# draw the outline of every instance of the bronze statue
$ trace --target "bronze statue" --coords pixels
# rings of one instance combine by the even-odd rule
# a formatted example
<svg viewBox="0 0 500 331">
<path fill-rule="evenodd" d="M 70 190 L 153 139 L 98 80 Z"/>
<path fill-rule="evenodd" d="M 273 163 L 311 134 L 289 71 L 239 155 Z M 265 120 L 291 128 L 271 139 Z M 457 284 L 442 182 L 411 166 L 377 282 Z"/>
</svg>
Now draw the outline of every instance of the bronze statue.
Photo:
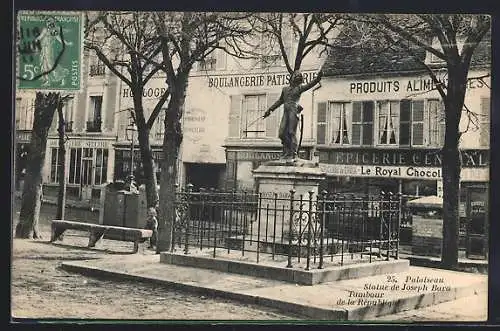
<svg viewBox="0 0 500 331">
<path fill-rule="evenodd" d="M 267 117 L 282 104 L 284 105 L 284 110 L 279 129 L 279 137 L 283 146 L 282 158 L 291 159 L 296 159 L 298 151 L 296 132 L 299 119 L 299 115 L 303 108 L 298 104 L 301 94 L 311 88 L 319 82 L 322 76 L 322 72 L 320 70 L 317 76 L 309 83 L 302 85 L 303 81 L 303 75 L 298 71 L 294 71 L 290 78 L 290 85 L 283 88 L 280 98 L 266 111 L 263 117 Z"/>
</svg>

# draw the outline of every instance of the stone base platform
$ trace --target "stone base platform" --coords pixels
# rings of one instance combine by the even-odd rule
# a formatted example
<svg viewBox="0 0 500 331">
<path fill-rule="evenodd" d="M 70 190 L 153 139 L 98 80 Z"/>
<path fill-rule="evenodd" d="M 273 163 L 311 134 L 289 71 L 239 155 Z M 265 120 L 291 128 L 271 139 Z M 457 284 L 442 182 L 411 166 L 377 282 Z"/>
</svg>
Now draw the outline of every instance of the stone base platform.
<svg viewBox="0 0 500 331">
<path fill-rule="evenodd" d="M 328 282 L 352 279 L 387 274 L 403 272 L 409 268 L 409 260 L 392 260 L 386 261 L 373 258 L 370 264 L 366 257 L 359 259 L 348 261 L 342 265 L 335 265 L 328 259 L 323 269 L 318 269 L 318 265 L 310 261 L 310 269 L 306 271 L 306 259 L 293 259 L 292 268 L 287 268 L 287 262 L 286 257 L 280 256 L 273 260 L 267 255 L 261 255 L 259 263 L 248 261 L 257 261 L 255 252 L 246 252 L 242 258 L 241 251 L 227 254 L 227 250 L 217 250 L 215 259 L 208 250 L 204 253 L 187 255 L 181 252 L 161 252 L 160 257 L 160 262 L 175 265 L 208 269 L 269 279 L 304 285 L 313 285 Z"/>
<path fill-rule="evenodd" d="M 289 314 L 294 314 L 316 320 L 345 321 L 369 321 L 376 317 L 436 305 L 440 303 L 487 292 L 487 276 L 475 274 L 411 266 L 403 272 L 330 282 L 309 286 L 213 270 L 160 263 L 158 255 L 145 256 L 138 254 L 94 260 L 62 262 L 62 268 L 68 271 L 81 273 L 90 276 L 107 278 L 114 281 L 123 280 L 133 281 L 140 286 L 140 281 L 172 289 L 203 295 L 214 296 L 281 310 Z M 449 321 L 473 321 L 462 317 L 458 311 Z M 411 323 L 413 318 L 409 318 L 406 322 Z M 419 320 L 416 313 L 415 321 Z"/>
</svg>

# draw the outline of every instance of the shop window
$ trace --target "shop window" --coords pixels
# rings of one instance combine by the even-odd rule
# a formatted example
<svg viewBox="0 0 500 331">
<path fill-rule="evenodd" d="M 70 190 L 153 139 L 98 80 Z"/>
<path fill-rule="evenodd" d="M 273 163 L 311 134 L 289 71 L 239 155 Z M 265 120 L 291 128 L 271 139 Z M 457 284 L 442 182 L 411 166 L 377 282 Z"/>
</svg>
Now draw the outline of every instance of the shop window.
<svg viewBox="0 0 500 331">
<path fill-rule="evenodd" d="M 70 151 L 70 156 L 69 177 L 69 183 L 72 184 L 79 184 L 80 182 L 81 171 L 82 149 L 78 148 L 71 148 Z"/>
<path fill-rule="evenodd" d="M 94 180 L 95 184 L 98 185 L 105 183 L 107 179 L 107 172 L 108 154 L 108 150 L 106 149 L 96 149 L 96 154 Z"/>
<path fill-rule="evenodd" d="M 93 149 L 91 148 L 83 148 L 82 163 L 82 167 L 81 174 L 82 172 L 81 180 L 81 184 L 84 185 L 92 185 L 92 178 L 93 156 Z"/>
<path fill-rule="evenodd" d="M 414 101 L 408 100 L 402 100 L 400 106 L 400 139 L 399 144 L 402 146 L 420 146 L 424 145 L 424 100 L 418 100 Z"/>
<path fill-rule="evenodd" d="M 242 119 L 243 135 L 244 138 L 262 138 L 266 136 L 265 121 L 259 119 L 263 117 L 264 113 L 266 110 L 266 94 L 260 94 L 258 95 L 248 95 L 244 96 L 243 105 Z"/>
<path fill-rule="evenodd" d="M 371 146 L 373 143 L 373 127 L 374 107 L 374 103 L 371 101 L 366 101 L 362 102 L 353 102 L 352 129 L 352 145 Z"/>
<path fill-rule="evenodd" d="M 101 132 L 102 116 L 102 106 L 103 96 L 90 96 L 90 107 L 87 120 L 87 132 Z"/>
<path fill-rule="evenodd" d="M 59 182 L 60 156 L 59 148 L 51 148 L 51 152 L 50 177 L 50 182 L 53 183 L 57 183 Z"/>
<path fill-rule="evenodd" d="M 399 125 L 398 127 L 399 115 L 399 101 L 383 101 L 377 103 L 378 107 L 379 122 L 378 131 L 379 144 L 384 145 L 394 145 L 398 143 L 399 134 L 398 133 Z"/>
<path fill-rule="evenodd" d="M 490 133 L 490 97 L 481 97 L 480 106 L 481 107 L 480 112 L 480 132 L 479 145 L 482 147 L 489 147 Z"/>
<path fill-rule="evenodd" d="M 100 185 L 106 183 L 107 179 L 108 150 L 99 148 L 71 148 L 70 151 L 69 178 L 68 182 L 71 184 L 92 185 Z"/>
</svg>

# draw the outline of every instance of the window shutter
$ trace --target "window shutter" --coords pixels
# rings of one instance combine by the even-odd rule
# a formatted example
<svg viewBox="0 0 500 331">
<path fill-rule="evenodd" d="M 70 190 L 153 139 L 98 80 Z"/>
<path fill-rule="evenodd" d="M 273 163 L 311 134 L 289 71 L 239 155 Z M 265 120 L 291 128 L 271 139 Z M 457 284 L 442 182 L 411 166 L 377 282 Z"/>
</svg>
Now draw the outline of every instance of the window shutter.
<svg viewBox="0 0 500 331">
<path fill-rule="evenodd" d="M 490 134 L 490 98 L 488 97 L 482 97 L 480 103 L 480 109 L 481 113 L 480 120 L 480 146 L 489 146 Z"/>
<path fill-rule="evenodd" d="M 362 103 L 360 102 L 353 102 L 352 125 L 352 144 L 355 145 L 359 145 L 361 144 L 361 140 L 362 114 L 361 116 L 362 110 Z"/>
<path fill-rule="evenodd" d="M 266 131 L 266 137 L 271 138 L 277 138 L 278 136 L 279 120 L 281 116 L 283 110 L 283 106 L 281 106 L 271 113 L 270 116 L 265 119 Z M 279 99 L 280 95 L 279 93 L 272 93 L 267 95 L 267 109 Z"/>
<path fill-rule="evenodd" d="M 399 144 L 407 146 L 410 144 L 410 138 L 411 128 L 410 124 L 411 116 L 410 118 L 411 112 L 411 100 L 401 100 L 400 105 L 400 135 Z"/>
<path fill-rule="evenodd" d="M 418 145 L 420 146 L 424 144 L 424 102 L 421 100 L 417 101 L 413 101 L 412 104 L 412 145 Z"/>
<path fill-rule="evenodd" d="M 231 96 L 230 97 L 230 102 L 229 125 L 229 137 L 235 137 L 240 138 L 240 126 L 241 110 L 242 96 L 240 95 L 233 95 Z"/>
<path fill-rule="evenodd" d="M 326 138 L 327 126 L 326 117 L 327 103 L 325 102 L 321 102 L 317 104 L 317 144 L 325 144 L 326 142 Z"/>
</svg>

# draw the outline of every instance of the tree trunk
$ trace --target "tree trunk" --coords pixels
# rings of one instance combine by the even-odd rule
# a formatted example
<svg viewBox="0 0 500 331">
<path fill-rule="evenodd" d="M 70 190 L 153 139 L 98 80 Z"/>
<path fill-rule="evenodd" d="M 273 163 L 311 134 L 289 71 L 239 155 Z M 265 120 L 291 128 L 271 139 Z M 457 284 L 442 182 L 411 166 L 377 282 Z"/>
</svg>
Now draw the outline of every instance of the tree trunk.
<svg viewBox="0 0 500 331">
<path fill-rule="evenodd" d="M 139 146 L 141 153 L 141 161 L 142 161 L 145 179 L 147 207 L 156 207 L 159 200 L 156 172 L 154 171 L 153 160 L 153 155 L 150 144 L 149 139 L 149 131 L 146 127 L 138 126 L 138 138 Z"/>
<path fill-rule="evenodd" d="M 447 92 L 447 97 L 445 101 L 445 106 L 446 126 L 444 147 L 442 152 L 443 194 L 443 239 L 441 264 L 443 268 L 450 269 L 457 269 L 458 265 L 459 220 L 459 214 L 460 178 L 461 164 L 459 148 L 459 124 L 465 96 L 465 84 L 467 80 L 467 75 L 460 70 L 450 68 Z"/>
<path fill-rule="evenodd" d="M 182 129 L 180 121 L 184 110 L 184 106 L 188 81 L 187 74 L 186 76 L 179 77 L 176 83 L 175 89 L 171 88 L 171 98 L 168 105 L 165 118 L 165 133 L 163 143 L 163 157 L 160 186 L 160 211 L 159 216 L 158 239 L 156 253 L 169 250 L 171 249 L 173 241 L 173 229 L 175 218 L 175 209 L 176 187 L 178 177 L 177 164 L 180 145 L 182 141 Z"/>
<path fill-rule="evenodd" d="M 58 115 L 58 137 L 59 142 L 58 146 L 59 148 L 58 163 L 58 174 L 59 186 L 57 206 L 56 219 L 63 220 L 65 216 L 66 189 L 65 170 L 65 157 L 66 153 L 65 146 L 65 123 L 63 111 L 63 105 L 61 101 L 57 107 Z"/>
<path fill-rule="evenodd" d="M 41 237 L 38 228 L 38 223 L 41 204 L 42 190 L 42 174 L 45 158 L 48 132 L 60 97 L 58 93 L 46 93 L 37 92 L 36 94 L 33 126 L 30 144 L 30 152 L 27 167 L 27 171 L 22 196 L 21 210 L 18 223 L 15 230 L 15 238 L 21 238 L 40 239 Z"/>
<path fill-rule="evenodd" d="M 137 91 L 134 91 L 134 110 L 137 130 L 138 132 L 138 141 L 141 154 L 141 160 L 143 167 L 145 179 L 146 193 L 147 207 L 155 207 L 159 200 L 156 175 L 153 165 L 153 156 L 150 144 L 149 137 L 150 131 L 147 126 L 144 114 L 144 110 L 142 102 L 142 85 L 137 85 Z"/>
</svg>

